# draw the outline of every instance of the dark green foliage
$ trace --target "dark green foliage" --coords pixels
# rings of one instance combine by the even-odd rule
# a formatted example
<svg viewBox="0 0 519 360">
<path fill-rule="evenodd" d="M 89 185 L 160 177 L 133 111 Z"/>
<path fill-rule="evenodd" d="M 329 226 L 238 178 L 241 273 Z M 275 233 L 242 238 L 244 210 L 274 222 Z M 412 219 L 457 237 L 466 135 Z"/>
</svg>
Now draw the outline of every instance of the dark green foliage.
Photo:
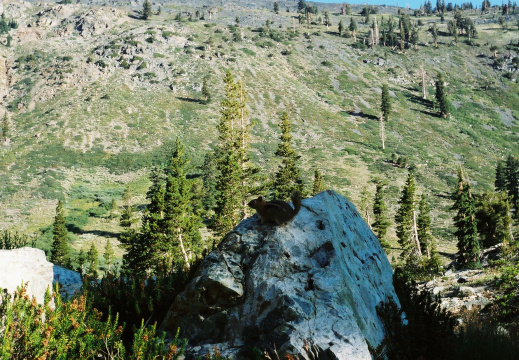
<svg viewBox="0 0 519 360">
<path fill-rule="evenodd" d="M 259 176 L 259 169 L 251 164 L 249 157 L 249 131 L 248 116 L 246 108 L 246 93 L 241 82 L 235 82 L 229 69 L 224 77 L 225 89 L 225 98 L 221 104 L 221 120 L 217 127 L 218 133 L 218 146 L 215 152 L 215 156 L 217 168 L 216 188 L 217 192 L 215 211 L 212 227 L 218 235 L 222 236 L 238 224 L 238 222 L 246 217 L 247 196 L 257 194 L 261 188 L 261 180 Z"/>
<path fill-rule="evenodd" d="M 113 263 L 114 257 L 114 251 L 109 238 L 107 241 L 104 250 L 103 256 L 105 260 L 105 262 L 108 267 L 108 272 L 110 272 L 111 268 L 111 264 Z"/>
<path fill-rule="evenodd" d="M 162 262 L 162 269 L 169 270 L 180 264 L 189 269 L 190 263 L 193 259 L 188 254 L 201 254 L 201 237 L 199 229 L 201 226 L 201 221 L 194 206 L 192 187 L 192 181 L 187 179 L 187 173 L 189 162 L 185 155 L 183 145 L 178 138 L 176 144 L 168 169 L 166 173 L 167 177 L 164 198 L 164 213 L 162 225 L 162 230 L 165 235 L 154 250 L 157 256 L 156 261 Z"/>
<path fill-rule="evenodd" d="M 456 342 L 456 336 L 454 330 L 455 321 L 448 311 L 442 308 L 437 300 L 428 291 L 420 291 L 401 268 L 397 268 L 393 277 L 396 292 L 402 308 L 397 306 L 393 299 L 389 299 L 377 307 L 377 312 L 384 325 L 385 337 L 381 345 L 376 349 L 371 351 L 375 359 L 405 360 L 426 359 L 453 359 L 452 352 Z M 405 326 L 402 321 L 404 316 L 407 321 Z"/>
<path fill-rule="evenodd" d="M 482 248 L 487 248 L 502 243 L 506 245 L 510 245 L 511 239 L 511 222 L 509 198 L 505 193 L 487 193 L 476 197 L 476 209 L 477 226 L 478 232 L 481 238 L 481 244 Z"/>
<path fill-rule="evenodd" d="M 506 183 L 506 188 L 512 204 L 516 211 L 516 215 L 519 214 L 519 158 L 518 158 L 510 154 L 507 158 L 505 167 Z"/>
<path fill-rule="evenodd" d="M 211 95 L 207 82 L 207 78 L 205 78 L 204 77 L 201 91 L 202 93 L 203 99 L 202 103 L 206 104 L 210 103 L 211 99 Z"/>
<path fill-rule="evenodd" d="M 132 359 L 177 359 L 183 355 L 186 342 L 175 338 L 168 348 L 163 337 L 157 338 L 155 326 L 145 328 L 142 324 L 126 347 L 123 343 L 122 336 L 125 327 L 118 324 L 117 315 L 113 316 L 108 315 L 105 320 L 101 320 L 102 314 L 94 308 L 84 295 L 74 298 L 70 301 L 63 301 L 57 290 L 51 295 L 47 292 L 44 303 L 38 304 L 26 294 L 26 287 L 16 290 L 13 296 L 0 292 L 0 317 L 2 321 L 3 336 L 0 337 L 0 358 L 5 359 L 82 359 L 107 358 L 115 360 Z"/>
<path fill-rule="evenodd" d="M 282 115 L 280 125 L 281 131 L 280 142 L 274 156 L 281 158 L 281 162 L 275 175 L 275 178 L 273 186 L 274 198 L 278 200 L 290 201 L 291 195 L 298 190 L 302 195 L 304 192 L 304 185 L 300 175 L 302 171 L 297 167 L 297 162 L 300 158 L 293 149 L 291 143 L 292 139 L 291 128 L 291 124 L 289 120 L 288 113 L 284 112 Z"/>
<path fill-rule="evenodd" d="M 312 196 L 314 196 L 318 193 L 324 190 L 325 190 L 324 183 L 324 181 L 320 172 L 317 168 L 314 173 L 314 178 L 312 190 Z"/>
<path fill-rule="evenodd" d="M 456 229 L 455 235 L 458 240 L 457 244 L 458 250 L 458 263 L 460 267 L 475 268 L 480 267 L 480 247 L 478 238 L 476 212 L 476 207 L 474 198 L 471 192 L 470 182 L 464 178 L 461 168 L 458 174 L 458 184 L 453 196 L 454 204 L 452 209 L 457 212 L 454 218 Z"/>
<path fill-rule="evenodd" d="M 81 249 L 78 254 L 76 258 L 76 262 L 78 266 L 79 267 L 75 270 L 78 272 L 82 275 L 86 274 L 85 273 L 84 265 L 86 264 L 87 258 L 85 252 Z"/>
<path fill-rule="evenodd" d="M 9 26 L 7 21 L 5 17 L 5 13 L 2 13 L 0 19 L 0 34 L 8 33 L 9 29 Z"/>
<path fill-rule="evenodd" d="M 384 121 L 388 122 L 389 118 L 389 115 L 391 111 L 391 103 L 389 95 L 388 85 L 384 84 L 382 87 L 381 104 L 381 110 Z"/>
<path fill-rule="evenodd" d="M 342 34 L 345 28 L 343 23 L 341 19 L 338 25 L 338 28 L 339 36 L 342 36 Z"/>
<path fill-rule="evenodd" d="M 505 162 L 501 160 L 498 160 L 496 168 L 495 183 L 494 182 L 496 192 L 503 192 L 508 190 L 507 188 L 507 184 L 506 169 Z"/>
<path fill-rule="evenodd" d="M 88 252 L 87 253 L 87 257 L 86 259 L 88 264 L 88 268 L 87 275 L 95 279 L 96 278 L 98 277 L 98 252 L 96 247 L 94 243 L 92 243 L 90 248 Z"/>
<path fill-rule="evenodd" d="M 417 217 L 417 233 L 423 256 L 422 259 L 421 265 L 424 276 L 438 275 L 444 272 L 442 264 L 436 245 L 435 241 L 431 233 L 431 226 L 430 209 L 427 196 L 423 193 L 419 205 L 419 213 Z"/>
<path fill-rule="evenodd" d="M 387 242 L 386 237 L 387 230 L 391 224 L 388 217 L 388 209 L 385 203 L 384 198 L 384 187 L 386 183 L 379 181 L 376 186 L 376 190 L 373 208 L 374 218 L 374 222 L 372 225 L 373 230 L 387 254 L 390 250 L 390 244 Z"/>
<path fill-rule="evenodd" d="M 516 318 L 519 314 L 519 262 L 516 261 L 515 265 L 508 266 L 501 268 L 501 274 L 496 284 L 502 293 L 494 302 L 494 305 L 500 310 L 496 312 L 498 315 L 500 320 L 510 320 Z"/>
<path fill-rule="evenodd" d="M 443 77 L 441 73 L 439 73 L 435 85 L 436 83 L 436 100 L 438 104 L 440 111 L 440 116 L 446 119 L 450 112 L 450 103 L 447 97 L 444 85 L 444 82 Z"/>
<path fill-rule="evenodd" d="M 129 187 L 130 186 L 127 186 L 122 196 L 123 204 L 122 208 L 123 208 L 121 215 L 120 222 L 120 226 L 126 229 L 130 228 L 132 224 L 132 217 L 133 211 L 132 207 L 130 203 L 131 197 L 131 191 Z"/>
<path fill-rule="evenodd" d="M 402 190 L 402 194 L 400 199 L 398 202 L 399 206 L 400 206 L 395 217 L 395 221 L 397 225 L 396 232 L 398 239 L 398 241 L 403 250 L 400 256 L 403 260 L 407 260 L 410 258 L 414 258 L 421 253 L 414 234 L 415 200 L 415 192 L 416 190 L 413 173 L 409 172 L 407 180 Z"/>
<path fill-rule="evenodd" d="M 57 205 L 55 217 L 53 227 L 53 233 L 52 254 L 50 260 L 53 263 L 62 266 L 67 267 L 70 265 L 70 261 L 69 254 L 70 250 L 68 244 L 68 233 L 65 224 L 65 220 L 64 213 L 63 204 L 61 200 L 59 200 Z"/>
<path fill-rule="evenodd" d="M 173 300 L 184 288 L 190 274 L 178 269 L 171 273 L 162 273 L 152 277 L 144 276 L 118 277 L 110 273 L 97 282 L 84 282 L 83 289 L 88 297 L 88 301 L 106 317 L 118 313 L 119 320 L 127 325 L 122 337 L 125 344 L 130 344 L 132 337 L 132 329 L 138 328 L 143 320 L 152 324 L 163 320 Z M 193 267 L 191 274 L 193 274 L 197 267 Z"/>
<path fill-rule="evenodd" d="M 29 237 L 27 235 L 23 235 L 16 232 L 14 234 L 7 230 L 3 230 L 0 234 L 0 250 L 10 250 L 26 246 L 29 241 Z"/>
<path fill-rule="evenodd" d="M 276 0 L 276 2 L 274 2 L 273 7 L 274 12 L 277 14 L 279 13 L 279 4 Z"/>
<path fill-rule="evenodd" d="M 209 152 L 205 154 L 204 162 L 202 168 L 202 176 L 204 191 L 204 196 L 202 202 L 203 206 L 206 211 L 212 211 L 216 205 L 216 195 L 217 173 L 217 167 L 216 158 L 214 152 Z"/>
<path fill-rule="evenodd" d="M 149 0 L 145 0 L 143 4 L 142 15 L 142 19 L 146 20 L 150 18 L 152 14 L 152 5 L 150 1 Z"/>
</svg>

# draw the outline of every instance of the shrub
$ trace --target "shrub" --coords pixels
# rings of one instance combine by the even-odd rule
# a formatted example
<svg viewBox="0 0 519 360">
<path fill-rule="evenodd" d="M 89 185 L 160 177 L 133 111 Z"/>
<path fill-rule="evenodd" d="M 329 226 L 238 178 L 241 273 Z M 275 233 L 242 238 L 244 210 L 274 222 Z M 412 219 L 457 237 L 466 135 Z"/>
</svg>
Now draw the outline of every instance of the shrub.
<svg viewBox="0 0 519 360">
<path fill-rule="evenodd" d="M 139 70 L 147 68 L 147 64 L 144 60 L 143 62 L 139 64 L 136 70 Z"/>
<path fill-rule="evenodd" d="M 94 63 L 97 67 L 98 66 L 102 68 L 106 68 L 107 66 L 107 64 L 102 60 L 98 60 Z"/>
<path fill-rule="evenodd" d="M 178 334 L 167 349 L 165 345 L 164 335 L 160 338 L 156 337 L 156 326 L 146 327 L 141 323 L 140 328 L 134 334 L 132 344 L 127 346 L 128 352 L 121 339 L 125 327 L 118 324 L 118 318 L 109 315 L 105 321 L 101 321 L 102 313 L 91 306 L 84 295 L 74 298 L 70 301 L 64 301 L 56 290 L 51 294 L 47 291 L 43 304 L 37 304 L 36 300 L 27 296 L 26 286 L 24 286 L 16 291 L 13 296 L 0 292 L 0 318 L 4 320 L 0 332 L 0 357 L 7 359 L 74 359 L 107 358 L 120 360 L 125 359 L 145 359 L 166 358 L 177 359 L 183 355 L 186 342 L 178 339 Z M 54 299 L 54 307 L 50 300 Z"/>
<path fill-rule="evenodd" d="M 29 240 L 28 236 L 19 234 L 16 231 L 14 234 L 6 230 L 5 230 L 0 233 L 0 249 L 5 250 L 9 250 L 23 247 L 27 244 Z"/>
</svg>

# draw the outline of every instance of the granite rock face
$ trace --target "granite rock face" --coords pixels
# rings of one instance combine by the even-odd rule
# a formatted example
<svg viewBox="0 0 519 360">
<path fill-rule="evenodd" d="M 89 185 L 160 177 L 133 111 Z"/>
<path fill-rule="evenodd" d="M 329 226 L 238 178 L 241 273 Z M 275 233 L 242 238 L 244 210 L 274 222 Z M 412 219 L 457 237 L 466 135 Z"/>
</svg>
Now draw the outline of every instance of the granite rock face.
<svg viewBox="0 0 519 360">
<path fill-rule="evenodd" d="M 288 353 L 306 359 L 369 359 L 368 343 L 375 347 L 380 344 L 384 336 L 383 326 L 376 314 L 376 306 L 390 297 L 399 303 L 392 284 L 392 270 L 380 243 L 351 203 L 333 191 L 326 191 L 303 201 L 303 206 L 297 217 L 286 226 L 261 225 L 257 215 L 245 220 L 226 236 L 217 249 L 208 255 L 195 277 L 173 303 L 162 325 L 162 329 L 174 332 L 180 327 L 180 335 L 188 339 L 188 357 L 203 355 L 217 347 L 223 354 L 235 358 L 252 358 L 253 348 L 269 352 L 272 358 L 274 347 L 282 359 Z"/>
<path fill-rule="evenodd" d="M 60 292 L 62 296 L 67 296 L 72 295 L 81 287 L 82 283 L 79 273 L 61 267 L 53 264 L 47 261 L 44 251 L 34 248 L 27 247 L 23 248 L 10 250 L 0 250 L 0 289 L 7 289 L 8 293 L 14 293 L 18 287 L 27 282 L 27 295 L 35 297 L 38 303 L 43 303 L 45 293 L 47 288 L 52 289 L 54 281 L 60 283 Z"/>
</svg>

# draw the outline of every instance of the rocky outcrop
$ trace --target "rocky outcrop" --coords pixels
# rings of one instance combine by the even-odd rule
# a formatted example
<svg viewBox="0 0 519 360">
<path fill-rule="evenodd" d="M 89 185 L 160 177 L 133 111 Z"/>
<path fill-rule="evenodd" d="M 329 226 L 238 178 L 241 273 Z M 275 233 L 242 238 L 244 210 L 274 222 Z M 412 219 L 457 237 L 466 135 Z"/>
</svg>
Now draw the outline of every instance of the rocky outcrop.
<svg viewBox="0 0 519 360">
<path fill-rule="evenodd" d="M 180 327 L 180 335 L 189 339 L 188 352 L 191 356 L 204 355 L 216 347 L 225 355 L 235 358 L 251 358 L 254 348 L 267 351 L 274 357 L 274 348 L 282 359 L 288 353 L 306 359 L 369 359 L 368 343 L 375 347 L 380 344 L 384 336 L 383 327 L 376 314 L 376 305 L 390 298 L 398 302 L 392 283 L 392 270 L 379 242 L 351 203 L 333 191 L 326 191 L 304 201 L 301 211 L 292 222 L 284 226 L 260 224 L 257 215 L 245 220 L 226 236 L 218 248 L 209 254 L 194 278 L 172 304 L 162 326 L 166 330 L 174 332 Z"/>
<path fill-rule="evenodd" d="M 58 281 L 61 287 L 60 293 L 63 295 L 71 295 L 80 288 L 82 283 L 79 273 L 55 265 L 47 261 L 43 250 L 26 247 L 24 248 L 9 250 L 0 250 L 0 289 L 6 289 L 11 294 L 15 292 L 17 288 L 23 284 L 27 283 L 27 295 L 35 297 L 38 303 L 43 303 L 45 293 L 48 288 L 52 288 L 54 282 Z"/>
</svg>

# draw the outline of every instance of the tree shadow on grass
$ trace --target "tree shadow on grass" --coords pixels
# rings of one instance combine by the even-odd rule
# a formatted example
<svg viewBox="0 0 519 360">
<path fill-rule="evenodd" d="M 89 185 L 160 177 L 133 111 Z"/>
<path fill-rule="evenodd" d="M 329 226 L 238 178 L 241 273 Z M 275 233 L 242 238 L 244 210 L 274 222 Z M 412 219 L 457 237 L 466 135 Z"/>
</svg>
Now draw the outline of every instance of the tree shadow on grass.
<svg viewBox="0 0 519 360">
<path fill-rule="evenodd" d="M 175 97 L 178 99 L 182 101 L 194 103 L 203 103 L 203 101 L 198 99 L 189 98 L 185 97 Z"/>
<path fill-rule="evenodd" d="M 423 113 L 423 114 L 428 116 L 440 118 L 441 116 L 436 112 L 429 111 L 425 110 L 421 110 L 413 108 L 411 108 L 411 110 Z"/>
<path fill-rule="evenodd" d="M 380 118 L 374 115 L 364 113 L 361 111 L 358 112 L 351 110 L 347 111 L 342 111 L 352 116 L 354 116 L 378 121 L 379 119 Z"/>
<path fill-rule="evenodd" d="M 414 103 L 421 105 L 425 107 L 430 108 L 433 106 L 433 102 L 431 100 L 425 99 L 424 99 L 420 96 L 418 96 L 409 91 L 408 92 L 404 92 L 403 95 L 409 100 Z"/>
</svg>

